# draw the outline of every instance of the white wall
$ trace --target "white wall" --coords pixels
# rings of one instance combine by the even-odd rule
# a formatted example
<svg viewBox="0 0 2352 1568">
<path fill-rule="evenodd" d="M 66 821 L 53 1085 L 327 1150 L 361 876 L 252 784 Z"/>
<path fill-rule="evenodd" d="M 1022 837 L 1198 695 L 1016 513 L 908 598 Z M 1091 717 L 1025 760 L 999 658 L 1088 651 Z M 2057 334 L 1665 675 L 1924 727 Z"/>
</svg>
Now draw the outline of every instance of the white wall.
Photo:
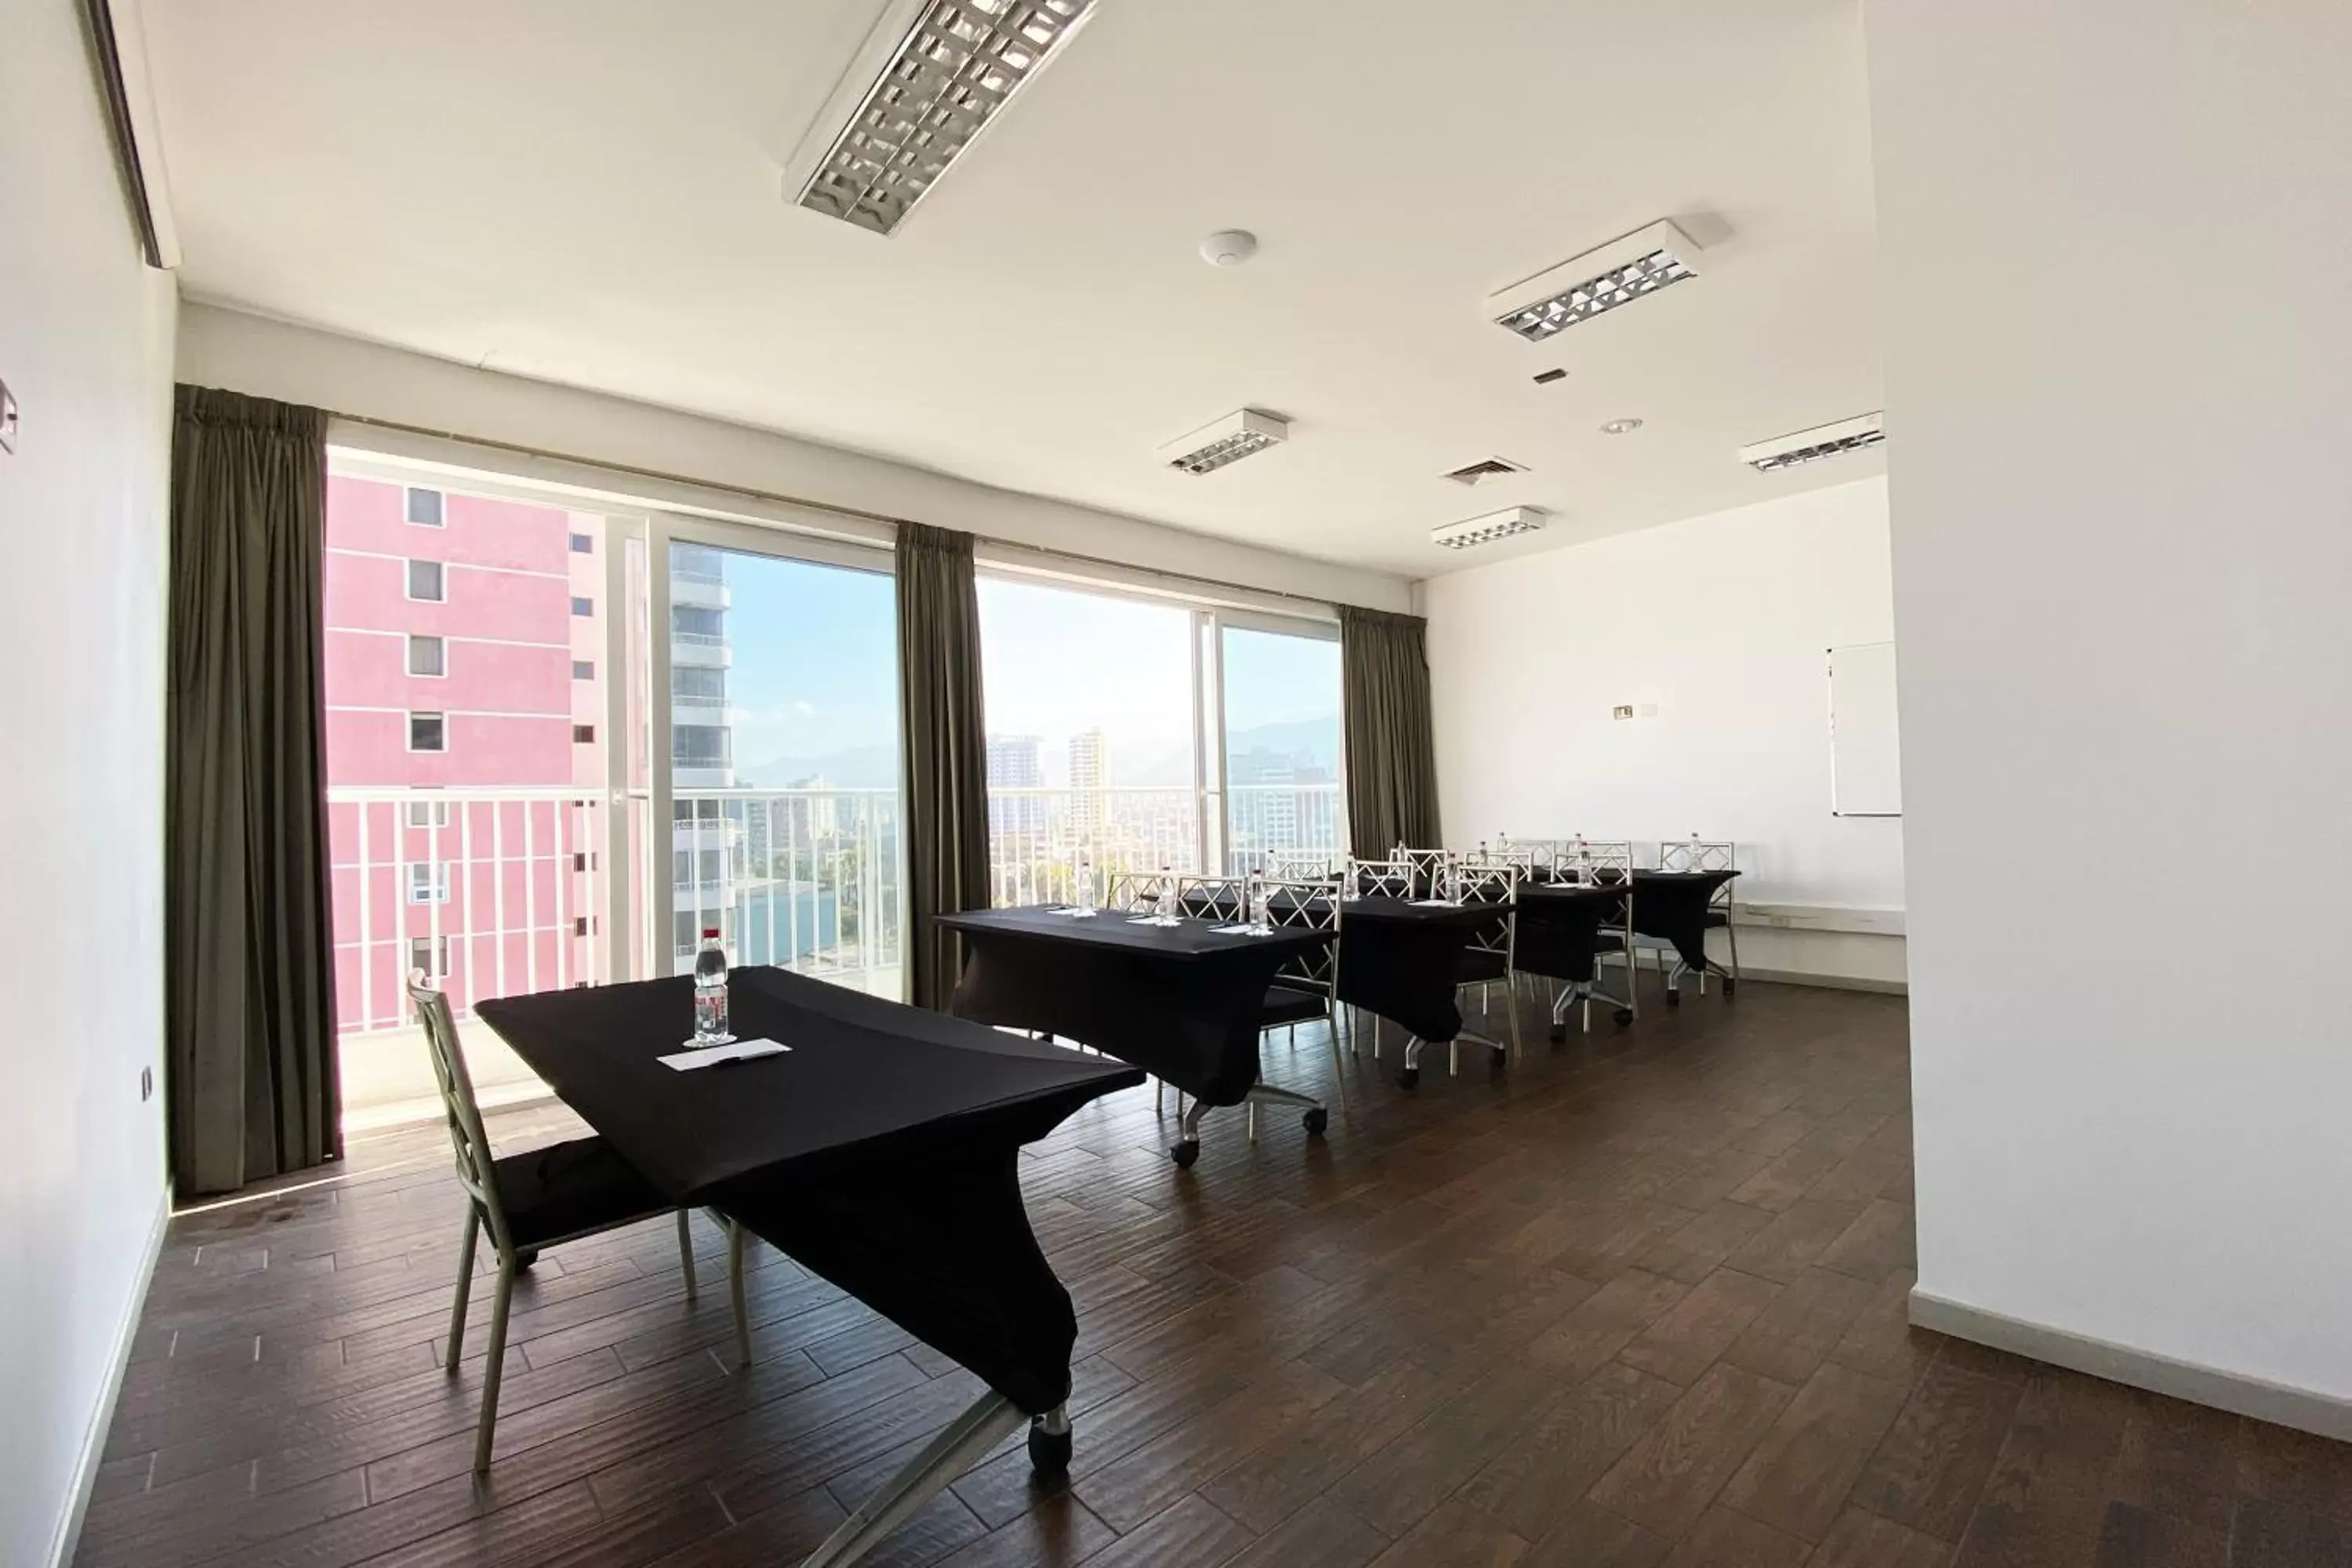
<svg viewBox="0 0 2352 1568">
<path fill-rule="evenodd" d="M 73 0 L 11 3 L 0 36 L 0 372 L 23 408 L 18 451 L 0 457 L 0 531 L 9 555 L 0 580 L 0 730 L 10 741 L 0 775 L 0 975 L 6 1027 L 0 1035 L 0 1563 L 29 1565 L 48 1561 L 76 1490 L 78 1463 L 110 1390 L 123 1326 L 137 1306 L 164 1195 L 161 1079 L 162 1016 L 161 818 L 166 504 L 173 293 L 167 277 L 142 268 L 120 189 Z M 158 1094 L 142 1103 L 141 1069 L 155 1069 Z"/>
<path fill-rule="evenodd" d="M 2352 1399 L 2352 1240 L 2339 1216 L 2352 1177 L 2352 1019 L 2343 994 L 2342 906 L 2352 864 L 2352 181 L 2351 9 L 2337 0 L 1873 0 L 1866 15 L 1876 145 L 1909 882 L 1920 1293 L 2061 1332 L 2341 1399 Z"/>
<path fill-rule="evenodd" d="M 1738 843 L 1744 901 L 1898 913 L 1905 900 L 1900 822 L 1832 816 L 1825 648 L 1892 636 L 1885 485 L 1874 478 L 1435 578 L 1425 584 L 1443 817 L 1447 843 L 1459 847 L 1500 835 L 1660 840 L 1700 834 Z M 1901 938 L 1742 929 L 1743 967 L 1887 982 L 1903 978 Z M 1613 721 L 1617 704 L 1655 705 L 1656 716 Z"/>
<path fill-rule="evenodd" d="M 869 456 L 595 393 L 472 368 L 385 345 L 194 303 L 180 313 L 178 377 L 185 383 L 222 387 L 467 437 L 933 524 L 1044 548 L 1334 602 L 1402 611 L 1410 599 L 1405 580 L 1387 574 L 1278 552 L 1064 502 L 1007 491 Z M 394 437 L 383 449 L 415 452 Z"/>
</svg>

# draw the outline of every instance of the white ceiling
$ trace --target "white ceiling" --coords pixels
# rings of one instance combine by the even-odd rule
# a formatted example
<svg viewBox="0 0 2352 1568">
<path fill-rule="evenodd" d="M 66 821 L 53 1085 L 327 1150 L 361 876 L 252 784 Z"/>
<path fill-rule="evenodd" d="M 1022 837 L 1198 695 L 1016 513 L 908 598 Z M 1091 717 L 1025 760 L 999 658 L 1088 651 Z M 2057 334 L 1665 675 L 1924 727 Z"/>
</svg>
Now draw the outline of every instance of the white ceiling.
<svg viewBox="0 0 2352 1568">
<path fill-rule="evenodd" d="M 188 294 L 467 362 L 794 433 L 1014 489 L 1417 576 L 1883 471 L 1875 453 L 1762 477 L 1736 462 L 1735 447 L 1880 406 L 1867 111 L 1858 0 L 1111 0 L 890 240 L 789 205 L 780 167 L 876 17 L 884 0 L 310 1 L 149 0 L 149 42 Z M 1531 347 L 1481 317 L 1486 293 L 1664 216 L 1721 235 L 1691 282 Z M 1291 443 L 1202 479 L 1160 467 L 1158 446 L 1244 404 L 1291 416 Z M 1559 512 L 1548 532 L 1455 556 L 1427 542 L 1432 526 L 1517 503 Z M 1226 226 L 1256 230 L 1264 250 L 1245 268 L 1211 269 L 1194 246 Z M 1496 454 L 1533 470 L 1468 491 L 1436 476 Z M 1647 421 L 1630 437 L 1597 433 L 1620 415 Z"/>
</svg>

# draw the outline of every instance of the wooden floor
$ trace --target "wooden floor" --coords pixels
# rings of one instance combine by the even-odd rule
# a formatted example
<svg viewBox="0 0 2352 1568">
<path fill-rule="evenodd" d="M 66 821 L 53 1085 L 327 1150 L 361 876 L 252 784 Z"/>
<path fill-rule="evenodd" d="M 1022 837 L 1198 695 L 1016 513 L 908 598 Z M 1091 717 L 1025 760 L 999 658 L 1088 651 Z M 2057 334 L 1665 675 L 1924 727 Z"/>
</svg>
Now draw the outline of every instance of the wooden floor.
<svg viewBox="0 0 2352 1568">
<path fill-rule="evenodd" d="M 1042 1492 L 1016 1446 L 973 1471 L 868 1561 L 902 1565 L 1079 1563 L 1097 1568 L 1779 1565 L 2352 1563 L 2352 1449 L 1943 1340 L 1905 1323 L 1913 1258 L 1906 1012 L 1900 999 L 1751 984 L 1730 1006 L 1716 996 L 1554 1049 L 1539 1045 L 1507 1077 L 1469 1055 L 1453 1079 L 1439 1056 L 1412 1096 L 1360 1060 L 1327 1141 L 1309 1143 L 1292 1115 L 1271 1115 L 1254 1146 L 1233 1111 L 1212 1116 L 1198 1169 L 1176 1173 L 1148 1089 L 1098 1103 L 1030 1153 L 1025 1184 L 1036 1229 L 1079 1308 L 1076 1465 L 1066 1491 Z M 660 1223 L 548 1254 L 517 1300 L 496 1470 L 484 1485 L 467 1473 L 479 1355 L 454 1380 L 438 1370 L 460 1214 L 443 1134 L 431 1129 L 363 1143 L 339 1175 L 176 1219 L 146 1310 L 78 1556 L 81 1565 L 789 1564 L 976 1392 L 973 1378 L 763 1247 L 755 1258 L 756 1363 L 733 1365 L 724 1289 L 687 1303 L 671 1228 Z M 1306 1032 L 1266 1051 L 1271 1079 L 1319 1092 L 1329 1057 Z M 557 1108 L 501 1113 L 493 1133 L 513 1147 L 572 1131 Z M 703 1227 L 704 1282 L 722 1279 L 719 1234 Z"/>
</svg>

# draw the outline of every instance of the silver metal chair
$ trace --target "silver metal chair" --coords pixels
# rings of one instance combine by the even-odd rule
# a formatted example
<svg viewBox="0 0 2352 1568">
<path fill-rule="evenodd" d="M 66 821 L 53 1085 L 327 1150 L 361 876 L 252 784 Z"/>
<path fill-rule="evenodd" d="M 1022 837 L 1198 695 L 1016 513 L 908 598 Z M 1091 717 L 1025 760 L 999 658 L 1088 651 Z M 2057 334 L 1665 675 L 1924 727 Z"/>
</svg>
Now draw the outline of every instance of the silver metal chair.
<svg viewBox="0 0 2352 1568">
<path fill-rule="evenodd" d="M 1391 851 L 1391 861 L 1404 863 L 1412 868 L 1414 891 L 1411 897 L 1447 897 L 1446 889 L 1450 886 L 1451 868 L 1461 858 L 1454 852 L 1442 848 L 1414 848 L 1400 844 Z"/>
<path fill-rule="evenodd" d="M 1511 1041 L 1508 1054 L 1516 1060 L 1523 1050 L 1517 1004 L 1516 910 L 1520 884 L 1525 879 L 1524 868 L 1508 861 L 1456 860 L 1451 868 L 1451 890 L 1446 896 L 1464 905 L 1493 906 L 1494 915 L 1475 927 L 1463 954 L 1457 989 L 1478 987 L 1482 1019 L 1490 1013 L 1491 987 L 1498 982 L 1504 985 Z M 1458 1073 L 1458 1047 L 1462 1039 L 1487 1045 L 1499 1055 L 1506 1051 L 1502 1042 L 1465 1029 L 1449 1046 L 1449 1072 Z M 1414 1066 L 1413 1054 L 1409 1050 L 1407 1066 Z"/>
<path fill-rule="evenodd" d="M 1106 907 L 1115 911 L 1176 914 L 1175 894 L 1184 879 L 1165 868 L 1158 873 L 1127 872 L 1111 878 L 1105 897 Z"/>
<path fill-rule="evenodd" d="M 1320 849 L 1275 848 L 1259 852 L 1261 874 L 1271 879 L 1284 881 L 1326 881 L 1338 875 L 1343 868 L 1347 858 L 1342 851 Z"/>
<path fill-rule="evenodd" d="M 499 1262 L 474 1461 L 476 1473 L 489 1469 L 512 1290 L 516 1275 L 531 1266 L 542 1247 L 604 1233 L 667 1213 L 675 1213 L 682 1266 L 689 1300 L 697 1294 L 696 1272 L 688 1210 L 673 1205 L 601 1138 L 593 1136 L 501 1158 L 492 1154 L 446 997 L 413 970 L 406 989 L 421 1020 L 452 1139 L 458 1179 L 467 1199 L 445 1368 L 454 1373 L 460 1363 L 478 1240 L 487 1228 Z M 737 1356 L 740 1364 L 751 1360 L 743 1272 L 744 1231 L 730 1218 L 727 1223 Z"/>
<path fill-rule="evenodd" d="M 1727 871 L 1737 870 L 1737 847 L 1735 841 L 1706 841 L 1694 836 L 1691 839 L 1660 842 L 1657 865 L 1661 870 L 1681 872 Z M 1706 921 L 1708 929 L 1722 929 L 1727 934 L 1731 982 L 1736 984 L 1740 973 L 1737 940 L 1736 889 L 1738 878 L 1727 879 L 1712 896 Z M 1707 974 L 1703 969 L 1699 974 L 1699 994 L 1706 995 Z M 1678 960 L 1669 984 L 1677 984 L 1682 966 Z"/>
</svg>

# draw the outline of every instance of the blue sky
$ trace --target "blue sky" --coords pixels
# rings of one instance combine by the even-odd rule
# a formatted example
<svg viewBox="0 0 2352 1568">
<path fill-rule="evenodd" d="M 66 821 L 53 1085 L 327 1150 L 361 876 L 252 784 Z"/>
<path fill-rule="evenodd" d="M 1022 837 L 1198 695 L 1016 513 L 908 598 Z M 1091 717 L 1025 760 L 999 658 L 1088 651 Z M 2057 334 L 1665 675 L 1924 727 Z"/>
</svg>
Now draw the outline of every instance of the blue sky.
<svg viewBox="0 0 2352 1568">
<path fill-rule="evenodd" d="M 983 576 L 980 588 L 989 731 L 1038 735 L 1044 740 L 1049 782 L 1065 775 L 1062 756 L 1069 735 L 1097 725 L 1108 736 L 1115 780 L 1138 769 L 1164 772 L 1172 758 L 1189 756 L 1192 720 L 1191 616 L 1184 609 Z M 897 743 L 894 585 L 887 575 L 730 552 L 725 567 L 730 600 L 726 629 L 734 653 L 729 685 L 736 763 L 761 784 L 781 784 L 766 764 Z M 1314 719 L 1336 720 L 1339 700 L 1337 644 L 1229 628 L 1226 638 L 1228 724 L 1235 730 Z"/>
</svg>

